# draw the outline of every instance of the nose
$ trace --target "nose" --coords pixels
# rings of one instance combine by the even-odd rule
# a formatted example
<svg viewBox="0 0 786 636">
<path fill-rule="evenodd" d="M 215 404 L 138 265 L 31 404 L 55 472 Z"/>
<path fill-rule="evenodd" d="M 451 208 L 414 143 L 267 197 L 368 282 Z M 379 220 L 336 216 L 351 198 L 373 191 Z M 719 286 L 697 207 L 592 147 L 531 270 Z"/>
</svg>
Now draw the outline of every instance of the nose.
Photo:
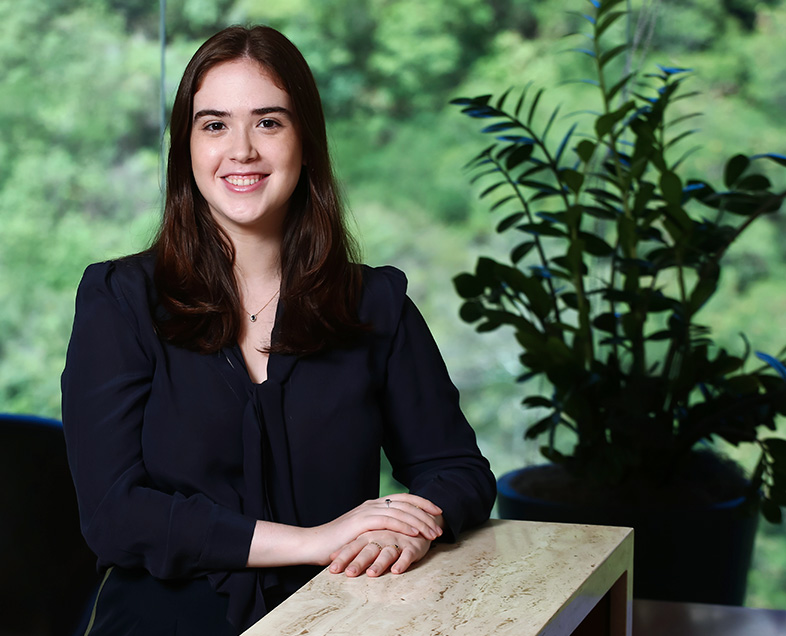
<svg viewBox="0 0 786 636">
<path fill-rule="evenodd" d="M 230 156 L 232 160 L 244 163 L 254 160 L 259 157 L 250 132 L 244 129 L 236 129 L 232 137 L 232 141 L 230 149 Z"/>
</svg>

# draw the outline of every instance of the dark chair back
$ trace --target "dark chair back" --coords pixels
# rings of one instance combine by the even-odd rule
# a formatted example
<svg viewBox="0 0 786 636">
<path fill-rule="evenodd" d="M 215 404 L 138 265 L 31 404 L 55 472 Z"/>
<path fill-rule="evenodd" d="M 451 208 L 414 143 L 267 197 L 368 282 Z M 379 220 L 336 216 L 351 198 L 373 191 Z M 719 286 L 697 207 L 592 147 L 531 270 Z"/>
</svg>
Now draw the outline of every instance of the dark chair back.
<svg viewBox="0 0 786 636">
<path fill-rule="evenodd" d="M 76 497 L 67 462 L 62 424 L 56 420 L 24 415 L 0 414 L 0 602 L 4 609 L 0 613 L 0 633 L 36 636 L 71 636 L 84 620 L 87 606 L 98 582 L 95 566 L 96 558 L 87 547 L 80 533 Z"/>
</svg>

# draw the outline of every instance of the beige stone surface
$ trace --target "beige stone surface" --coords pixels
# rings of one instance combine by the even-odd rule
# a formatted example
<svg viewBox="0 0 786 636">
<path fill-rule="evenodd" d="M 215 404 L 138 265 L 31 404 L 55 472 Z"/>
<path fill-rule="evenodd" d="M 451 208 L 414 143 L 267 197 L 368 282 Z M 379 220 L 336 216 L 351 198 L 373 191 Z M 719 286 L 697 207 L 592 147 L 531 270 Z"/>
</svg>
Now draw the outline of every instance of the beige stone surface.
<svg viewBox="0 0 786 636">
<path fill-rule="evenodd" d="M 633 531 L 625 528 L 501 520 L 492 520 L 480 528 L 463 534 L 456 544 L 436 545 L 426 558 L 405 574 L 350 578 L 324 571 L 242 636 L 324 636 L 395 635 L 418 636 L 484 636 L 488 635 L 559 636 L 570 634 L 597 602 L 619 581 L 612 596 L 613 634 L 629 634 L 632 584 Z"/>
</svg>

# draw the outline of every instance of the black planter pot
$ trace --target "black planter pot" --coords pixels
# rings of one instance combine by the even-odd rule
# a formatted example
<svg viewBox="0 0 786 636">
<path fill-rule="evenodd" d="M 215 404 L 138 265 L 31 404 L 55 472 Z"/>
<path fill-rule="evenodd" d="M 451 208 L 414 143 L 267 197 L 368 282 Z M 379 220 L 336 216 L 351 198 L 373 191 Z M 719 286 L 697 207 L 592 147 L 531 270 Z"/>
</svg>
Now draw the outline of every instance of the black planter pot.
<svg viewBox="0 0 786 636">
<path fill-rule="evenodd" d="M 498 481 L 498 509 L 500 517 L 510 519 L 634 527 L 634 597 L 658 600 L 736 605 L 743 604 L 759 515 L 750 511 L 742 498 L 700 509 L 671 509 L 667 511 L 656 508 L 601 508 L 560 503 L 531 498 L 516 491 L 511 484 L 521 473 L 530 469 L 525 468 L 503 475 Z"/>
</svg>

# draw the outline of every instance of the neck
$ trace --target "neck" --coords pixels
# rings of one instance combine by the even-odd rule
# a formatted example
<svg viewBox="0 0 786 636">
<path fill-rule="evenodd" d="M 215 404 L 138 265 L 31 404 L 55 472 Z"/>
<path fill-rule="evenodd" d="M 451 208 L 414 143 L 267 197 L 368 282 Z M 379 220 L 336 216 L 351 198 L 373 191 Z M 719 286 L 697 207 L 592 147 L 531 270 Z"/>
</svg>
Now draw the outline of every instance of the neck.
<svg viewBox="0 0 786 636">
<path fill-rule="evenodd" d="M 281 242 L 279 237 L 272 239 L 256 237 L 242 237 L 238 239 L 232 239 L 235 251 L 235 274 L 240 283 L 255 284 L 279 280 L 281 273 Z"/>
<path fill-rule="evenodd" d="M 275 234 L 247 233 L 232 232 L 231 237 L 235 252 L 235 275 L 242 287 L 242 283 L 257 284 L 273 280 L 278 281 L 281 276 L 281 234 L 277 232 Z"/>
</svg>

